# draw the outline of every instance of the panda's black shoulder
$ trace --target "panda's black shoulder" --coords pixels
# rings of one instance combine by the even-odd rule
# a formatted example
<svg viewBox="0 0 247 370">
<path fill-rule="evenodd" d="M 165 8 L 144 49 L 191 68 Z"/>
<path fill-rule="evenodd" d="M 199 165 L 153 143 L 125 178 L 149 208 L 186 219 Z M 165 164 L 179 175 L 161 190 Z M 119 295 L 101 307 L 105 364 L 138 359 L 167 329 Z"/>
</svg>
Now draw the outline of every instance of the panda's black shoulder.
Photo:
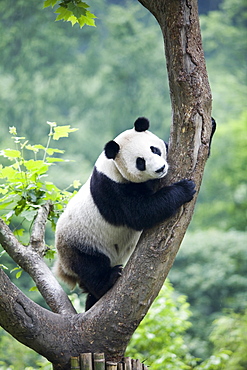
<svg viewBox="0 0 247 370">
<path fill-rule="evenodd" d="M 95 166 L 91 178 L 90 184 L 90 188 L 92 195 L 96 193 L 105 193 L 105 195 L 109 194 L 110 197 L 115 194 L 115 196 L 142 194 L 147 195 L 151 195 L 156 187 L 157 180 L 149 180 L 145 182 L 139 183 L 135 183 L 131 182 L 121 183 L 113 180 L 100 171 L 99 172 Z"/>
<path fill-rule="evenodd" d="M 128 209 L 131 199 L 135 198 L 135 200 L 142 202 L 144 198 L 152 195 L 154 191 L 155 180 L 151 180 L 143 183 L 134 183 L 130 182 L 126 183 L 120 183 L 115 181 L 111 179 L 103 173 L 97 170 L 97 168 L 95 167 L 92 174 L 90 182 L 90 189 L 93 200 L 99 211 L 105 220 L 110 223 L 117 226 L 124 225 L 126 224 L 126 220 L 124 216 L 125 212 L 123 211 Z"/>
</svg>

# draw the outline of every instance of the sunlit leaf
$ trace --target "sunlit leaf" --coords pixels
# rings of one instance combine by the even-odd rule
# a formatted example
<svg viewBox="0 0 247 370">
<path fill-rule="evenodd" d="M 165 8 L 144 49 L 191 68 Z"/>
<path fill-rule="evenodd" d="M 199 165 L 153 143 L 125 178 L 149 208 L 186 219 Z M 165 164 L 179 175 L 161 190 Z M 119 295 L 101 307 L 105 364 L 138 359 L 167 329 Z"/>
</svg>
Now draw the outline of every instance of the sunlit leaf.
<svg viewBox="0 0 247 370">
<path fill-rule="evenodd" d="M 73 183 L 73 187 L 76 189 L 80 187 L 81 186 L 81 182 L 78 180 L 74 180 Z"/>
<path fill-rule="evenodd" d="M 46 164 L 41 160 L 34 161 L 36 160 L 34 160 L 24 161 L 24 166 L 25 166 L 27 170 L 34 172 L 38 174 L 41 174 L 47 172 L 48 168 L 49 168 L 47 164 Z"/>
<path fill-rule="evenodd" d="M 35 286 L 32 287 L 28 290 L 31 292 L 37 292 L 38 290 L 39 289 Z"/>
<path fill-rule="evenodd" d="M 15 229 L 14 231 L 14 235 L 19 237 L 23 236 L 23 234 L 25 230 L 23 229 Z"/>
<path fill-rule="evenodd" d="M 62 137 L 68 137 L 69 133 L 79 130 L 76 128 L 70 128 L 70 125 L 66 125 L 64 126 L 58 126 L 54 128 L 54 130 L 53 139 L 56 140 L 60 139 Z"/>
<path fill-rule="evenodd" d="M 9 133 L 12 135 L 17 135 L 16 127 L 14 126 L 10 127 L 9 128 Z"/>
<path fill-rule="evenodd" d="M 0 268 L 7 270 L 8 270 L 8 267 L 4 266 L 6 265 L 0 264 Z"/>
<path fill-rule="evenodd" d="M 56 21 L 62 20 L 67 21 L 68 19 L 73 13 L 64 7 L 61 6 L 54 12 L 58 14 L 57 18 L 56 16 Z"/>
<path fill-rule="evenodd" d="M 27 145 L 24 147 L 28 150 L 30 150 L 34 152 L 35 153 L 36 153 L 40 150 L 38 149 L 46 149 L 41 145 L 29 145 L 31 144 Z"/>
<path fill-rule="evenodd" d="M 23 270 L 21 270 L 16 273 L 16 278 L 19 279 L 21 277 Z"/>
<path fill-rule="evenodd" d="M 6 178 L 10 180 L 12 180 L 16 174 L 18 172 L 12 167 L 4 167 L 4 168 L 0 170 L 0 178 Z"/>
<path fill-rule="evenodd" d="M 51 248 L 48 248 L 48 249 L 45 254 L 45 258 L 50 259 L 54 259 L 55 253 L 56 255 L 56 250 Z"/>
<path fill-rule="evenodd" d="M 46 151 L 48 155 L 53 155 L 55 153 L 59 153 L 63 154 L 64 152 L 64 150 L 55 149 L 51 148 L 48 148 Z"/>
<path fill-rule="evenodd" d="M 48 163 L 62 162 L 66 161 L 64 159 L 60 158 L 48 157 L 47 160 Z"/>
<path fill-rule="evenodd" d="M 0 155 L 3 155 L 4 157 L 11 158 L 20 158 L 21 156 L 21 152 L 19 150 L 9 149 L 4 149 L 6 150 L 2 150 L 0 153 Z"/>
</svg>

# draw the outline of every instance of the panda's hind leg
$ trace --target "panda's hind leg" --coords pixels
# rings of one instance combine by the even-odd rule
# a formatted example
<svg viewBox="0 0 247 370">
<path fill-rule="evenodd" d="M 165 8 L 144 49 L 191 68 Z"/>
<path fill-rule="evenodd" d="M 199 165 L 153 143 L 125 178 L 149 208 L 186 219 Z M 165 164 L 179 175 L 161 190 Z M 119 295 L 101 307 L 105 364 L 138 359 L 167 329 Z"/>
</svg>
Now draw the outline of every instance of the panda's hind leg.
<svg viewBox="0 0 247 370">
<path fill-rule="evenodd" d="M 85 309 L 86 311 L 90 309 L 98 300 L 98 299 L 93 296 L 93 295 L 89 293 L 87 296 L 85 305 Z"/>
<path fill-rule="evenodd" d="M 87 252 L 83 252 L 79 249 L 75 249 L 77 257 L 73 262 L 72 267 L 73 271 L 78 275 L 79 285 L 84 291 L 89 293 L 87 298 L 86 305 L 86 310 L 93 306 L 115 283 L 121 275 L 122 269 L 122 265 L 111 267 L 110 260 L 107 256 L 100 252 L 87 248 Z"/>
</svg>

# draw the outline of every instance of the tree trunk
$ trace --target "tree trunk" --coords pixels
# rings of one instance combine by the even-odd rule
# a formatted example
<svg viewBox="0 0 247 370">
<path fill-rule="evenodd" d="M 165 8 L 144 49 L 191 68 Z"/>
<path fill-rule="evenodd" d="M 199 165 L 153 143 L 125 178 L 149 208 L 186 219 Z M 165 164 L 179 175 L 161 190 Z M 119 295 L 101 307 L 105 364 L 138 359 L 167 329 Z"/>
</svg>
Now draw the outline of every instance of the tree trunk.
<svg viewBox="0 0 247 370">
<path fill-rule="evenodd" d="M 92 309 L 82 314 L 75 314 L 66 302 L 60 313 L 60 303 L 56 313 L 52 313 L 38 306 L 22 294 L 8 279 L 2 271 L 0 275 L 0 324 L 11 334 L 20 341 L 44 356 L 54 364 L 54 369 L 69 370 L 69 358 L 83 352 L 105 352 L 107 360 L 119 360 L 123 355 L 129 340 L 160 290 L 171 267 L 192 215 L 196 198 L 182 207 L 178 214 L 161 225 L 143 233 L 141 240 L 116 284 Z M 206 160 L 208 156 L 211 127 L 211 96 L 202 48 L 196 0 L 139 0 L 155 16 L 161 28 L 164 38 L 171 97 L 173 119 L 169 147 L 169 157 L 170 171 L 165 181 L 169 183 L 185 178 L 194 179 L 198 193 Z"/>
</svg>

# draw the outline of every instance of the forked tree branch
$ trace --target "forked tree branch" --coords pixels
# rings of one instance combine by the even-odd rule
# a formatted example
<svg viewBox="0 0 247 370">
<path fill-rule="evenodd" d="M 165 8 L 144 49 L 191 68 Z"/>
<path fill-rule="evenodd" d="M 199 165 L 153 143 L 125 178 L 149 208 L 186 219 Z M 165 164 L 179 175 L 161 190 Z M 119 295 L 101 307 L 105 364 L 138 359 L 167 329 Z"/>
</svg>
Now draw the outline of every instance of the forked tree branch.
<svg viewBox="0 0 247 370">
<path fill-rule="evenodd" d="M 40 250 L 37 252 L 33 250 L 31 246 L 23 246 L 15 237 L 12 232 L 2 219 L 0 219 L 0 243 L 13 260 L 30 275 L 36 284 L 38 289 L 53 312 L 64 314 L 75 314 L 76 312 L 66 294 L 55 278 L 51 271 L 45 263 L 40 255 Z"/>
</svg>

